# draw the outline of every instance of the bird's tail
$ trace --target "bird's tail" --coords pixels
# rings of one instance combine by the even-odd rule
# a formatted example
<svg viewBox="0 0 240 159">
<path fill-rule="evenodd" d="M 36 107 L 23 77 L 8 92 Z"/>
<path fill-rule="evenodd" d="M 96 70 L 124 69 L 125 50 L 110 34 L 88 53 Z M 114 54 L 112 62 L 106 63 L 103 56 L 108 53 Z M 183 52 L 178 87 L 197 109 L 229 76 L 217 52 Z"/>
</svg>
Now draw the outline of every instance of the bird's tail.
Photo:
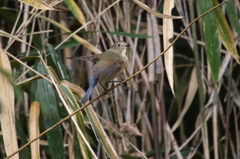
<svg viewBox="0 0 240 159">
<path fill-rule="evenodd" d="M 93 89 L 97 83 L 99 78 L 97 78 L 93 77 L 89 87 L 84 97 L 82 98 L 81 103 L 84 104 L 89 100 L 91 94 Z"/>
</svg>

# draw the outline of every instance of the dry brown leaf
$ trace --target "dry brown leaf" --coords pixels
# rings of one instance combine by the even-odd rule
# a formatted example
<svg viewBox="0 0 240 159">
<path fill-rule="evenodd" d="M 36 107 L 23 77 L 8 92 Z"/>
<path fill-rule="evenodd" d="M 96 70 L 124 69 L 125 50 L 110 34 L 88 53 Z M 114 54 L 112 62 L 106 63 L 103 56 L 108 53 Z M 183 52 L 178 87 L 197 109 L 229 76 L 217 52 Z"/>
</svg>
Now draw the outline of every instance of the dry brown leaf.
<svg viewBox="0 0 240 159">
<path fill-rule="evenodd" d="M 161 18 L 174 19 L 179 19 L 184 17 L 181 16 L 173 16 L 165 14 L 160 13 L 153 10 L 148 7 L 148 6 L 141 2 L 137 0 L 132 0 L 142 8 L 152 14 L 156 16 L 157 17 Z M 167 2 L 166 0 L 165 3 Z"/>
<path fill-rule="evenodd" d="M 42 0 L 18 0 L 21 1 L 37 9 L 48 10 L 52 10 L 59 11 L 57 10 L 50 5 L 45 2 Z M 53 3 L 56 1 L 51 2 Z"/>
<path fill-rule="evenodd" d="M 164 55 L 164 59 L 166 70 L 167 75 L 168 79 L 173 95 L 175 96 L 174 90 L 173 73 L 173 47 L 171 47 Z M 163 30 L 164 34 L 163 35 L 164 49 L 165 49 L 170 45 L 169 38 L 170 40 L 173 36 L 173 21 L 170 19 L 163 19 Z M 174 0 L 168 0 L 170 1 L 165 1 L 164 5 L 164 9 L 163 12 L 167 14 L 171 14 L 171 11 L 174 6 Z"/>
<path fill-rule="evenodd" d="M 141 136 L 142 136 L 142 134 L 137 127 L 136 124 L 123 123 L 120 127 L 120 130 L 118 131 L 123 132 L 127 132 L 132 135 Z"/>
<path fill-rule="evenodd" d="M 32 102 L 30 109 L 29 120 L 29 139 L 30 141 L 34 139 L 39 136 L 39 123 L 40 107 L 40 103 L 36 101 Z M 40 148 L 39 139 L 38 139 L 30 145 L 31 149 L 31 152 L 32 158 L 37 159 L 41 158 L 40 157 L 40 151 L 39 153 Z"/>
<path fill-rule="evenodd" d="M 65 3 L 74 15 L 79 22 L 83 25 L 86 23 L 85 17 L 82 11 L 82 10 L 78 5 L 75 0 L 66 0 L 64 1 Z"/>
<path fill-rule="evenodd" d="M 13 86 L 10 82 L 8 78 L 2 73 L 0 73 L 0 81 L 1 85 L 0 90 L 1 94 L 0 98 L 1 112 L 0 116 L 1 126 L 3 137 L 5 152 L 6 150 L 6 155 L 10 155 L 18 149 L 17 136 L 16 130 L 15 127 L 15 121 L 14 102 L 14 90 Z M 0 49 L 0 69 L 10 74 L 11 76 L 12 72 L 10 62 L 7 56 L 5 51 L 2 49 Z M 12 157 L 14 159 L 18 159 L 19 155 L 17 154 Z"/>
<path fill-rule="evenodd" d="M 72 92 L 78 94 L 82 97 L 85 95 L 85 91 L 79 86 L 66 80 L 63 80 L 59 82 L 59 85 L 62 84 L 66 85 Z"/>
<path fill-rule="evenodd" d="M 193 100 L 197 91 L 198 87 L 197 79 L 196 68 L 194 67 L 191 74 L 188 90 L 185 103 L 183 109 L 180 114 L 177 120 L 173 126 L 172 125 L 172 130 L 171 130 L 173 133 L 182 122 L 182 120 L 189 108 L 192 103 Z"/>
</svg>

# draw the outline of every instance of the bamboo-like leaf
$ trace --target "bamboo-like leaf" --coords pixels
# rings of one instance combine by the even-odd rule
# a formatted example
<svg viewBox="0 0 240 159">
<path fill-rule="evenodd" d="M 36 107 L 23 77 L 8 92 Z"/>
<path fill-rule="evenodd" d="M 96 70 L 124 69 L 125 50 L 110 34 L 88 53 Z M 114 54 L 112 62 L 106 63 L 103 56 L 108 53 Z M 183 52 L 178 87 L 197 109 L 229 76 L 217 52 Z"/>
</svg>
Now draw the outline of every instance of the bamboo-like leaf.
<svg viewBox="0 0 240 159">
<path fill-rule="evenodd" d="M 106 133 L 103 128 L 94 110 L 90 104 L 89 106 L 84 109 L 88 116 L 90 122 L 95 133 L 99 138 L 99 139 L 103 145 L 105 151 L 106 151 L 110 158 L 117 159 L 118 159 L 118 156 L 111 142 L 111 141 Z M 70 82 L 66 81 L 61 81 L 60 83 L 62 86 L 62 83 L 71 89 L 71 91 L 72 91 L 78 95 L 78 96 L 83 97 L 84 93 L 85 94 L 83 90 L 78 86 Z"/>
<path fill-rule="evenodd" d="M 21 86 L 25 85 L 37 80 L 42 78 L 42 77 L 38 75 L 33 77 L 28 78 L 16 83 L 16 85 Z M 45 74 L 45 76 L 46 76 L 46 75 Z"/>
<path fill-rule="evenodd" d="M 10 81 L 11 79 L 7 78 L 4 74 L 0 73 L 0 81 L 1 85 L 0 90 L 1 94 L 0 99 L 0 116 L 1 128 L 3 137 L 4 147 L 7 155 L 9 155 L 18 149 L 17 136 L 15 125 L 15 120 L 14 101 L 14 91 L 13 86 Z M 4 50 L 0 48 L 0 68 L 11 75 L 13 73 L 12 72 L 9 60 Z M 17 154 L 12 157 L 14 159 L 18 159 L 19 155 Z"/>
<path fill-rule="evenodd" d="M 56 52 L 51 44 L 48 44 L 48 49 L 53 60 L 62 80 L 69 80 L 69 78 L 66 68 L 63 63 L 59 58 L 57 52 Z"/>
<path fill-rule="evenodd" d="M 231 54 L 235 60 L 239 63 L 239 58 L 238 53 L 236 47 L 234 43 L 234 39 L 233 34 L 225 17 L 222 12 L 221 8 L 217 8 L 215 12 L 217 14 L 215 14 L 217 19 L 218 29 L 218 34 L 222 42 L 226 48 Z M 213 0 L 214 5 L 218 5 L 219 4 L 217 0 Z"/>
<path fill-rule="evenodd" d="M 73 35 L 73 38 L 80 43 L 90 50 L 95 53 L 100 53 L 103 51 L 101 51 L 94 46 L 90 43 L 84 39 L 83 39 L 77 35 L 75 35 L 77 34 Z M 68 33 L 72 32 L 71 31 L 59 23 L 49 18 L 42 16 L 37 16 L 39 17 L 46 20 L 52 24 Z"/>
<path fill-rule="evenodd" d="M 79 7 L 74 0 L 64 0 L 65 3 L 76 18 L 79 22 L 83 25 L 86 23 L 85 18 L 83 14 L 81 9 Z"/>
<path fill-rule="evenodd" d="M 37 9 L 48 10 L 53 10 L 58 11 L 50 5 L 45 2 L 42 0 L 18 0 L 21 1 Z"/>
<path fill-rule="evenodd" d="M 207 58 L 210 65 L 212 75 L 214 83 L 217 84 L 218 84 L 219 80 L 220 62 L 220 45 L 218 37 L 217 24 L 216 17 L 214 12 L 210 12 L 209 14 L 205 15 L 202 19 L 202 24 L 203 28 L 204 38 L 206 44 L 206 48 Z M 203 13 L 212 8 L 213 6 L 213 4 L 211 0 L 200 0 L 199 3 L 201 13 Z"/>
<path fill-rule="evenodd" d="M 36 101 L 35 101 L 33 102 L 32 103 L 30 108 L 29 121 L 29 140 L 31 140 L 39 136 L 39 124 L 40 108 L 40 103 Z M 36 141 L 31 144 L 31 152 L 32 158 L 36 159 L 40 159 L 40 146 L 39 139 L 36 140 Z"/>
<path fill-rule="evenodd" d="M 49 128 L 61 120 L 60 119 L 58 112 L 58 106 L 56 100 L 55 92 L 51 83 L 43 79 L 39 79 L 37 83 L 38 97 L 41 107 L 41 114 L 42 116 L 45 129 Z M 50 153 L 52 157 L 52 158 L 59 159 L 63 159 L 65 158 L 63 144 L 63 139 L 62 130 L 60 126 L 58 126 L 46 134 L 48 140 Z M 38 64 L 37 68 L 38 72 L 39 72 L 43 74 L 47 74 L 47 72 L 44 66 L 41 61 Z"/>
<path fill-rule="evenodd" d="M 80 129 L 81 130 L 77 131 L 79 144 L 81 148 L 82 155 L 84 156 L 84 159 L 92 159 L 93 157 L 90 150 L 89 149 L 85 141 L 87 141 L 87 134 L 85 128 L 84 121 L 84 117 L 82 113 L 83 112 L 79 112 L 73 117 L 77 123 Z M 68 87 L 64 84 L 60 84 L 59 87 L 61 91 L 62 94 L 66 100 L 67 103 L 69 107 L 67 108 L 65 108 L 71 112 L 68 113 L 71 113 L 79 108 L 79 106 L 75 99 L 74 95 L 72 93 Z M 82 136 L 78 133 L 81 133 L 78 131 L 82 131 L 81 132 L 84 136 Z M 86 139 L 84 140 L 83 141 L 83 137 Z"/>
<path fill-rule="evenodd" d="M 68 81 L 64 80 L 62 80 L 62 82 L 61 80 L 59 84 L 63 84 L 67 86 L 72 92 L 80 97 L 83 97 L 85 94 L 85 92 L 77 85 Z"/>
<path fill-rule="evenodd" d="M 151 9 L 146 5 L 138 0 L 132 0 L 142 8 L 155 16 L 160 18 L 175 19 L 179 19 L 184 17 L 181 16 L 173 16 L 165 14 L 160 13 L 155 11 Z M 167 2 L 166 0 L 165 3 Z"/>
<path fill-rule="evenodd" d="M 99 139 L 103 145 L 105 151 L 106 151 L 110 158 L 114 159 L 118 159 L 118 156 L 113 145 L 112 145 L 111 141 L 106 133 L 103 128 L 94 110 L 92 106 L 88 106 L 88 107 L 84 109 L 87 115 L 90 122 L 95 133 L 99 138 Z"/>
<path fill-rule="evenodd" d="M 72 40 L 68 41 L 63 44 L 59 47 L 58 48 L 57 50 L 65 49 L 66 48 L 75 47 L 80 45 L 80 43 L 75 40 Z M 33 49 L 29 51 L 29 55 L 28 58 L 30 56 L 35 57 L 35 55 L 38 55 L 39 55 L 37 51 L 38 50 L 33 50 Z M 26 52 L 24 52 L 19 55 L 17 56 L 20 57 L 25 57 L 26 56 Z M 53 45 L 53 47 L 55 47 L 58 45 Z M 46 49 L 47 49 L 47 47 L 43 48 Z M 37 57 L 39 56 L 36 56 Z"/>
<path fill-rule="evenodd" d="M 164 59 L 166 71 L 168 79 L 173 95 L 175 95 L 174 90 L 173 72 L 173 47 L 171 47 L 164 55 Z M 164 34 L 163 35 L 164 49 L 166 49 L 170 44 L 169 39 L 173 37 L 173 20 L 171 19 L 163 19 L 163 30 Z M 167 14 L 171 14 L 171 12 L 174 6 L 174 0 L 169 0 L 164 2 L 164 8 L 163 13 Z"/>
<path fill-rule="evenodd" d="M 25 124 L 21 124 L 18 118 L 16 117 L 15 116 L 16 127 L 17 133 L 21 142 L 19 146 L 20 147 L 21 147 L 27 143 L 28 143 L 28 136 L 24 133 L 26 133 L 24 130 L 23 125 Z M 19 152 L 19 158 L 22 159 L 31 159 L 30 146 L 27 146 L 29 147 L 26 147 L 22 150 Z"/>
<path fill-rule="evenodd" d="M 240 38 L 240 22 L 238 20 L 238 15 L 236 11 L 236 6 L 234 6 L 233 1 L 229 1 L 226 5 L 227 12 L 230 20 L 231 21 L 233 26 L 235 29 L 237 33 L 239 38 Z"/>
<path fill-rule="evenodd" d="M 47 68 L 49 75 L 53 78 L 56 83 L 59 83 L 60 81 L 60 80 L 56 73 L 53 69 L 52 67 L 48 66 L 47 67 Z"/>
<path fill-rule="evenodd" d="M 15 13 L 11 12 L 9 8 L 5 7 L 0 7 L 0 13 L 3 19 L 7 19 L 5 20 L 12 22 L 16 22 L 17 15 Z M 20 25 L 20 22 L 17 24 Z"/>
<path fill-rule="evenodd" d="M 20 58 L 18 59 L 24 62 L 27 62 L 32 60 L 38 58 L 38 56 L 29 56 Z M 12 68 L 15 68 L 21 65 L 18 61 L 14 60 L 11 60 L 10 63 Z"/>
</svg>

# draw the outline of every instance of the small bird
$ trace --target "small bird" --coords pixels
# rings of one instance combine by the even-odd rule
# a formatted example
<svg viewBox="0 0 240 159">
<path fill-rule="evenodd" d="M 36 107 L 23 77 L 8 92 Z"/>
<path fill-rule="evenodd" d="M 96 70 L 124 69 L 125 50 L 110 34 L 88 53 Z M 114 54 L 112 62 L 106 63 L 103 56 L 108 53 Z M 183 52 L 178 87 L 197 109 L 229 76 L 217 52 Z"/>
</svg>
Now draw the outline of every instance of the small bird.
<svg viewBox="0 0 240 159">
<path fill-rule="evenodd" d="M 125 42 L 121 41 L 117 42 L 111 46 L 111 48 L 104 52 L 103 53 L 89 56 L 85 56 L 69 58 L 67 59 L 78 60 L 84 60 L 89 61 L 98 60 L 98 62 L 92 67 L 93 71 L 92 79 L 89 87 L 85 95 L 81 101 L 82 104 L 85 104 L 89 99 L 93 89 L 96 86 L 97 82 L 105 83 L 109 81 L 110 81 L 116 77 L 122 72 L 125 67 L 127 60 L 126 54 L 126 50 L 130 45 Z"/>
</svg>

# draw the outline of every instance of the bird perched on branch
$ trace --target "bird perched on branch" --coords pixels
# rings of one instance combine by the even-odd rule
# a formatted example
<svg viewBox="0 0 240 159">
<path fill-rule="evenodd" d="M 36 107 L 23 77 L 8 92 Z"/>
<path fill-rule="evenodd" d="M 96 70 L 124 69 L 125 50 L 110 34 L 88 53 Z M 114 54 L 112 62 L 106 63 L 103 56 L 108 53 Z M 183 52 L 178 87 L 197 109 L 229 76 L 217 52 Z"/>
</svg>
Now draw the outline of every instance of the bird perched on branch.
<svg viewBox="0 0 240 159">
<path fill-rule="evenodd" d="M 111 48 L 101 54 L 98 54 L 89 56 L 85 56 L 69 58 L 67 59 L 78 60 L 82 60 L 91 61 L 95 60 L 99 61 L 93 66 L 93 73 L 91 82 L 89 87 L 85 95 L 81 101 L 82 104 L 85 104 L 89 99 L 92 91 L 95 86 L 96 86 L 97 82 L 105 83 L 109 81 L 110 81 L 116 77 L 122 72 L 125 67 L 127 61 L 126 54 L 126 50 L 130 45 L 125 42 L 121 41 L 119 41 L 112 45 Z"/>
</svg>

